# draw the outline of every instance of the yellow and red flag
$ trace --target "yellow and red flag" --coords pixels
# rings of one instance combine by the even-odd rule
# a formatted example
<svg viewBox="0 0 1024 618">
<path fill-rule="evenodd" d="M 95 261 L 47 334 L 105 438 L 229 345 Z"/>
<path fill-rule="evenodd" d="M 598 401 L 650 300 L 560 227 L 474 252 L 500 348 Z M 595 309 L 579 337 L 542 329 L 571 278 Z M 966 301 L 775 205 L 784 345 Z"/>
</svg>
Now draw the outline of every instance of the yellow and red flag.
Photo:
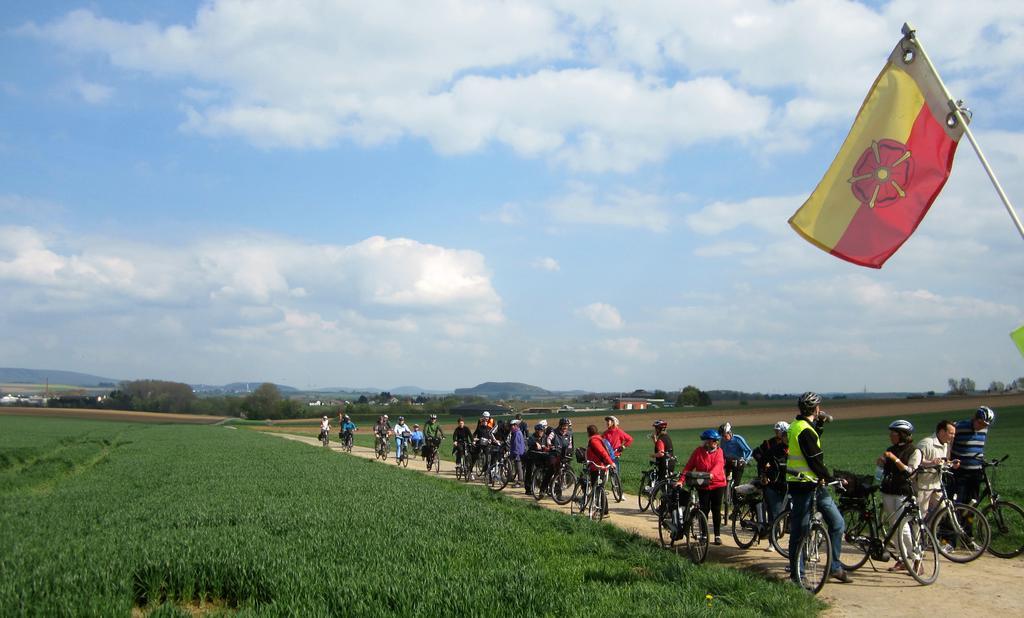
<svg viewBox="0 0 1024 618">
<path fill-rule="evenodd" d="M 949 99 L 942 84 L 912 37 L 906 37 L 896 46 L 868 94 L 842 147 L 823 178 L 809 198 L 789 220 L 790 225 L 803 237 L 826 252 L 859 265 L 878 269 L 915 231 L 948 178 L 957 144 L 964 130 L 958 122 L 946 122 L 950 117 Z"/>
</svg>

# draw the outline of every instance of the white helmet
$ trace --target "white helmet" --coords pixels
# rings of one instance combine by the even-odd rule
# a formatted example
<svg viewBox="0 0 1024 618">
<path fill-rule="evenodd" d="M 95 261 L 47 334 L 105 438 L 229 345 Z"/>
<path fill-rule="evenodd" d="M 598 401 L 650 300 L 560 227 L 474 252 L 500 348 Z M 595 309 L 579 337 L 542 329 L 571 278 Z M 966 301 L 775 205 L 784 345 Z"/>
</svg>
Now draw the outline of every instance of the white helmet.
<svg viewBox="0 0 1024 618">
<path fill-rule="evenodd" d="M 490 416 L 491 416 L 489 411 L 484 411 L 482 415 L 482 418 L 490 418 Z"/>
<path fill-rule="evenodd" d="M 911 435 L 914 431 L 914 427 L 909 421 L 903 420 L 898 420 L 891 423 L 888 427 L 889 430 L 903 432 Z"/>
<path fill-rule="evenodd" d="M 322 417 L 322 420 L 328 420 L 328 418 L 326 415 Z"/>
<path fill-rule="evenodd" d="M 789 427 L 789 423 L 784 421 L 778 421 L 773 427 L 774 430 L 783 433 L 788 433 Z"/>
</svg>

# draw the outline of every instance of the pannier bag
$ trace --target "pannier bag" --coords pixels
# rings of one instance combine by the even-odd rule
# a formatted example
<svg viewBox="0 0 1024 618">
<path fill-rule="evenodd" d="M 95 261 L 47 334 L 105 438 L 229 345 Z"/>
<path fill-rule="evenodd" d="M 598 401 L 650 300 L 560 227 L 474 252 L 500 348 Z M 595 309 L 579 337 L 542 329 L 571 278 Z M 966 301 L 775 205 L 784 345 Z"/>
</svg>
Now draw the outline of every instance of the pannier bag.
<svg viewBox="0 0 1024 618">
<path fill-rule="evenodd" d="M 575 448 L 575 458 L 577 462 L 581 464 L 586 463 L 586 448 L 582 447 Z"/>
<path fill-rule="evenodd" d="M 876 488 L 874 477 L 870 475 L 860 475 L 850 472 L 837 469 L 834 472 L 834 476 L 845 481 L 846 485 L 842 495 L 847 498 L 858 499 L 866 499 Z"/>
<path fill-rule="evenodd" d="M 697 471 L 690 471 L 685 473 L 685 484 L 689 487 L 704 487 L 710 484 L 711 480 L 711 475 L 709 472 Z"/>
</svg>

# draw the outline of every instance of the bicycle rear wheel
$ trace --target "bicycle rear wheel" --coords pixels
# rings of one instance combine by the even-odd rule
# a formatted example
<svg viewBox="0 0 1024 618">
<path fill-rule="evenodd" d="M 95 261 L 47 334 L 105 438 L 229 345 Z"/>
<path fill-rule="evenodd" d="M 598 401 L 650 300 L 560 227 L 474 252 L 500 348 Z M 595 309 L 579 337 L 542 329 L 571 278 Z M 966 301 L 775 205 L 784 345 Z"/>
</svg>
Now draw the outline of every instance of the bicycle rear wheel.
<svg viewBox="0 0 1024 618">
<path fill-rule="evenodd" d="M 500 491 L 504 489 L 508 482 L 508 478 L 505 472 L 505 469 L 501 462 L 496 462 L 489 467 L 486 481 L 488 488 L 492 491 Z"/>
<path fill-rule="evenodd" d="M 989 523 L 991 536 L 988 551 L 997 557 L 1006 558 L 1013 558 L 1024 552 L 1024 510 L 1014 503 L 1001 501 L 996 504 L 991 504 L 982 511 Z"/>
<path fill-rule="evenodd" d="M 708 555 L 709 544 L 708 523 L 706 515 L 699 508 L 691 507 L 689 515 L 686 525 L 686 549 L 691 561 L 695 564 L 702 564 Z"/>
<path fill-rule="evenodd" d="M 598 486 L 593 489 L 592 504 L 590 514 L 591 521 L 599 521 L 603 520 L 607 506 L 607 493 L 603 486 Z"/>
<path fill-rule="evenodd" d="M 901 530 L 897 535 L 900 558 L 909 574 L 922 585 L 929 585 L 937 579 L 939 572 L 939 557 L 934 536 L 919 516 L 901 520 L 897 525 L 909 527 L 909 534 Z"/>
<path fill-rule="evenodd" d="M 545 473 L 543 469 L 537 467 L 534 471 L 531 481 L 531 492 L 535 501 L 540 501 L 543 497 L 545 486 L 544 488 L 543 480 Z"/>
<path fill-rule="evenodd" d="M 731 527 L 732 529 L 732 535 L 738 547 L 744 549 L 748 549 L 758 540 L 759 534 L 759 526 L 756 505 L 748 503 L 743 503 L 738 505 L 734 511 Z"/>
<path fill-rule="evenodd" d="M 769 542 L 776 552 L 785 558 L 789 558 L 788 543 L 788 538 L 790 527 L 789 519 L 790 509 L 788 508 L 777 515 L 772 522 L 769 532 Z"/>
<path fill-rule="evenodd" d="M 863 515 L 861 511 L 856 509 L 846 509 L 841 511 L 844 522 L 844 530 L 841 541 L 842 545 L 840 562 L 844 569 L 851 571 L 858 569 L 865 564 L 868 558 L 868 552 L 870 532 L 867 519 Z"/>
<path fill-rule="evenodd" d="M 587 487 L 584 482 L 578 481 L 575 485 L 573 490 L 572 497 L 570 501 L 570 513 L 574 515 L 581 515 L 586 513 L 587 501 Z"/>
<path fill-rule="evenodd" d="M 674 509 L 664 508 L 657 512 L 658 520 L 658 531 L 660 544 L 664 547 L 673 547 L 676 541 L 678 535 L 677 526 L 673 520 L 673 513 Z"/>
<path fill-rule="evenodd" d="M 571 469 L 567 468 L 559 472 L 552 480 L 551 491 L 553 500 L 560 505 L 566 505 L 572 498 L 572 489 L 576 483 L 577 476 Z"/>
<path fill-rule="evenodd" d="M 831 545 L 827 530 L 821 523 L 815 520 L 811 524 L 809 531 L 800 542 L 797 549 L 799 558 L 797 562 L 798 578 L 802 587 L 816 595 L 824 585 L 827 580 L 831 570 Z"/>
<path fill-rule="evenodd" d="M 965 504 L 956 504 L 950 503 L 948 507 L 944 504 L 936 509 L 935 514 L 931 519 L 929 527 L 935 537 L 938 551 L 944 557 L 956 563 L 966 563 L 976 559 L 985 552 L 990 541 L 991 532 L 988 520 L 975 507 Z"/>
</svg>

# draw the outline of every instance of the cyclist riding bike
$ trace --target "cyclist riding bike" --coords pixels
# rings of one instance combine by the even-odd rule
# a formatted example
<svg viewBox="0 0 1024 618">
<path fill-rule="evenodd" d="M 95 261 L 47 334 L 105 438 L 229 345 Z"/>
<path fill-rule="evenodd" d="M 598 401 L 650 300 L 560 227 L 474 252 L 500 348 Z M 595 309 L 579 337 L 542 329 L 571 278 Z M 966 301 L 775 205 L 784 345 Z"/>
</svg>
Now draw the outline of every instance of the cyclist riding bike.
<svg viewBox="0 0 1024 618">
<path fill-rule="evenodd" d="M 318 439 L 323 440 L 325 435 L 329 435 L 330 427 L 330 422 L 328 416 L 323 416 L 321 420 L 320 433 Z"/>
<path fill-rule="evenodd" d="M 786 468 L 789 492 L 792 498 L 789 545 L 790 567 L 790 578 L 800 586 L 799 546 L 810 527 L 810 519 L 815 508 L 821 513 L 830 534 L 832 561 L 830 576 L 840 582 L 849 582 L 850 578 L 840 562 L 844 524 L 843 519 L 828 490 L 815 491 L 818 485 L 828 483 L 833 478 L 825 466 L 820 437 L 824 424 L 831 418 L 821 410 L 821 397 L 813 392 L 807 392 L 799 397 L 797 419 L 790 425 L 788 436 L 789 447 Z"/>
<path fill-rule="evenodd" d="M 424 434 L 421 430 L 419 424 L 414 424 L 410 439 L 411 448 L 416 452 L 421 452 L 424 442 Z"/>
<path fill-rule="evenodd" d="M 456 459 L 456 466 L 465 466 L 464 455 L 468 453 L 473 437 L 471 430 L 465 424 L 465 420 L 460 417 L 457 422 L 457 426 L 453 433 L 453 448 L 452 453 Z"/>
<path fill-rule="evenodd" d="M 346 413 L 343 417 L 340 429 L 340 437 L 343 443 L 347 443 L 348 440 L 351 439 L 352 434 L 359 428 L 351 421 L 350 417 Z"/>
<path fill-rule="evenodd" d="M 752 450 L 744 438 L 732 432 L 731 422 L 725 422 L 719 427 L 718 432 L 721 437 L 721 446 L 725 459 L 725 470 L 726 476 L 732 475 L 733 486 L 740 485 L 746 463 L 751 459 Z"/>
<path fill-rule="evenodd" d="M 396 444 L 396 462 L 401 460 L 403 450 L 411 436 L 412 432 L 408 425 L 405 422 L 404 416 L 399 416 L 398 422 L 394 428 L 394 432 Z"/>
<path fill-rule="evenodd" d="M 788 456 L 788 433 L 790 425 L 784 421 L 779 421 L 773 426 L 774 436 L 766 440 L 751 453 L 757 463 L 758 475 L 762 482 L 766 504 L 768 509 L 768 521 L 772 521 L 785 508 L 787 491 L 787 482 L 785 472 L 786 461 Z"/>
<path fill-rule="evenodd" d="M 484 412 L 482 417 L 479 419 L 477 427 L 473 434 L 473 442 L 470 454 L 471 459 L 470 466 L 470 480 L 475 479 L 475 473 L 471 471 L 476 469 L 477 463 L 483 456 L 485 465 L 484 468 L 486 470 L 490 448 L 497 442 L 494 433 L 494 421 L 490 417 L 489 412 Z"/>
<path fill-rule="evenodd" d="M 960 460 L 960 467 L 953 472 L 953 492 L 955 501 L 963 503 L 970 503 L 979 499 L 981 484 L 983 479 L 982 464 L 984 460 L 984 449 L 989 428 L 995 419 L 995 412 L 987 406 L 981 406 L 976 411 L 972 419 L 955 422 L 955 435 L 952 448 L 952 458 Z"/>
</svg>

